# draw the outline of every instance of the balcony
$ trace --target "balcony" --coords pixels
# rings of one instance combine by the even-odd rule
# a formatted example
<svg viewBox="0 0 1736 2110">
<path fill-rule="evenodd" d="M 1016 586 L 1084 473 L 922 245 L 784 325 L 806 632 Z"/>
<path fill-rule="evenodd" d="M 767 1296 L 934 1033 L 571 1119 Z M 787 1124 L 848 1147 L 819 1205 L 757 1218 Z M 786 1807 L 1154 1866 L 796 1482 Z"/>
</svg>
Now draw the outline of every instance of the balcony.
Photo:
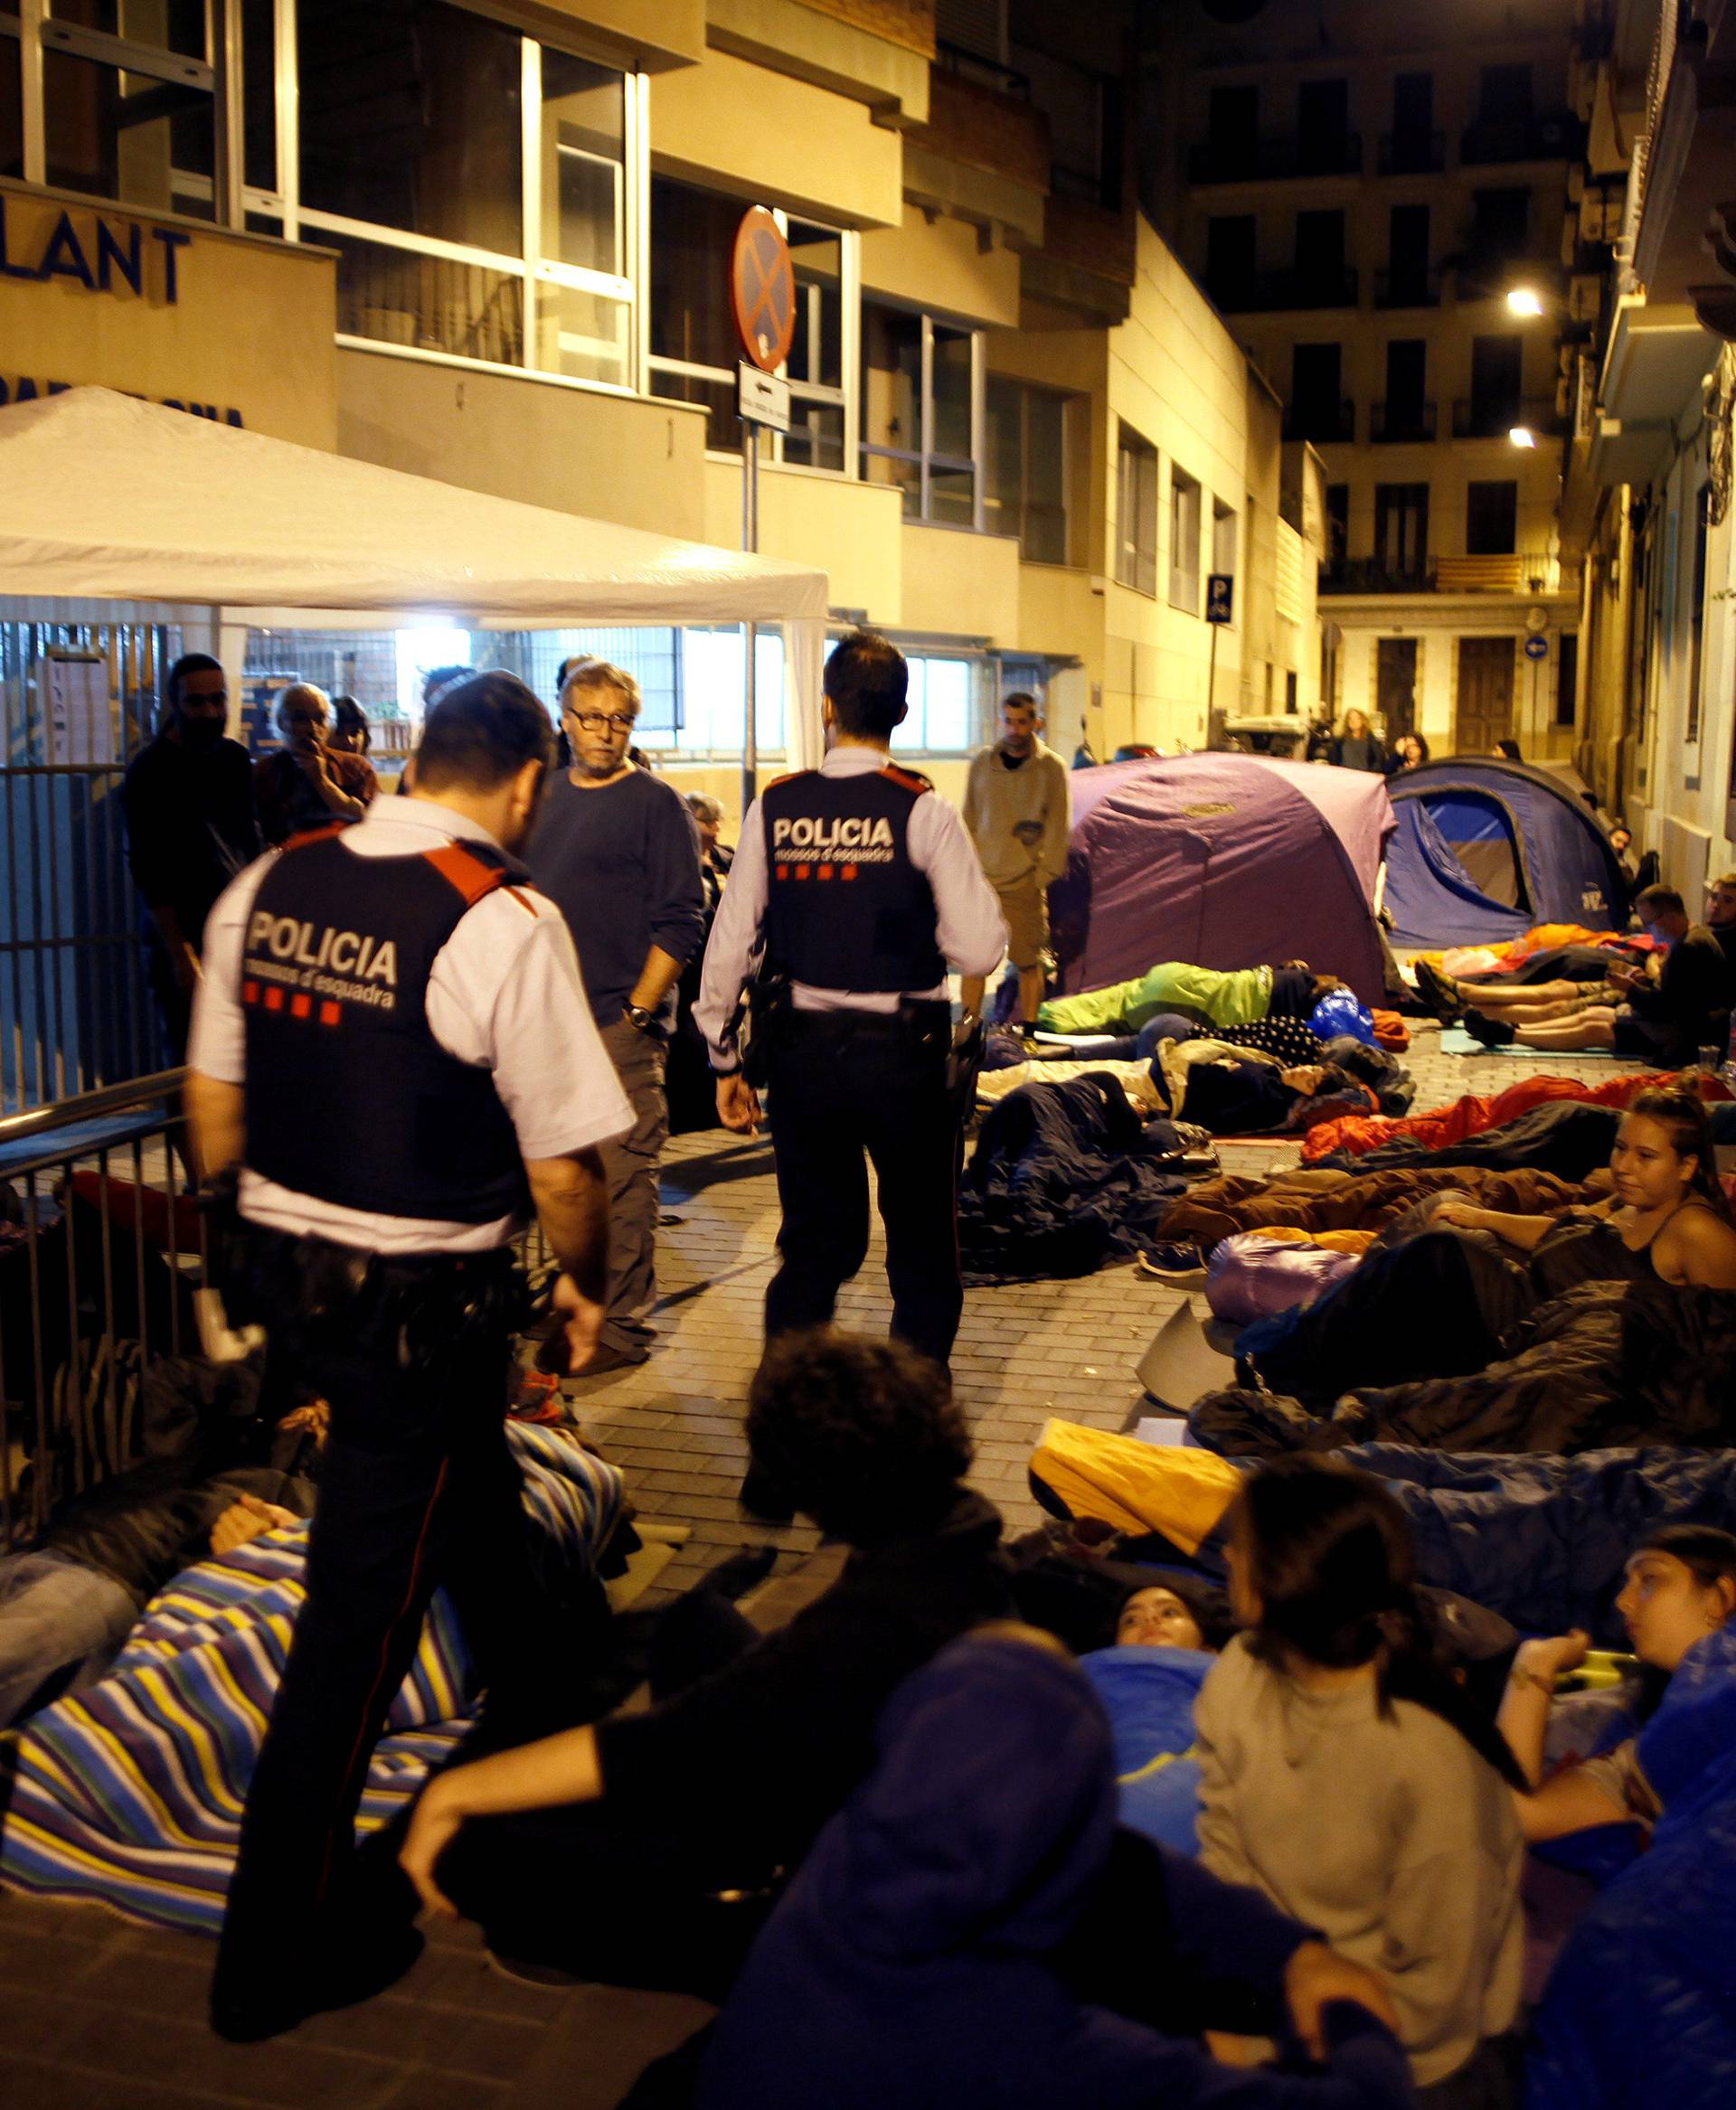
<svg viewBox="0 0 1736 2110">
<path fill-rule="evenodd" d="M 1341 135 L 1259 139 L 1229 143 L 1206 141 L 1191 147 L 1188 157 L 1189 182 L 1196 185 L 1284 180 L 1299 176 L 1360 175 L 1363 165 L 1362 134 L 1348 131 Z"/>
<path fill-rule="evenodd" d="M 1440 173 L 1445 167 L 1445 133 L 1439 130 L 1400 134 L 1383 132 L 1379 137 L 1377 151 L 1378 174 L 1385 175 Z"/>
<path fill-rule="evenodd" d="M 1553 398 L 1514 397 L 1457 399 L 1453 405 L 1451 428 L 1454 439 L 1482 438 L 1505 438 L 1511 430 L 1522 427 L 1540 435 L 1558 434 L 1561 425 Z"/>
<path fill-rule="evenodd" d="M 1583 147 L 1584 125 L 1571 111 L 1562 110 L 1522 119 L 1476 122 L 1465 129 L 1460 141 L 1460 163 L 1467 167 L 1540 161 L 1577 159 Z"/>
<path fill-rule="evenodd" d="M 1544 551 L 1520 552 L 1439 558 L 1435 560 L 1435 587 L 1441 592 L 1541 593 L 1559 589 L 1559 560 Z"/>
<path fill-rule="evenodd" d="M 1208 282 L 1208 292 L 1224 315 L 1356 306 L 1358 299 L 1359 278 L 1355 268 L 1344 268 L 1333 272 L 1295 268 L 1241 274 Z"/>
<path fill-rule="evenodd" d="M 1347 399 L 1336 403 L 1300 402 L 1287 408 L 1283 433 L 1285 440 L 1306 440 L 1319 444 L 1337 444 L 1354 441 L 1355 435 L 1354 402 Z"/>
<path fill-rule="evenodd" d="M 1342 559 L 1334 565 L 1321 567 L 1317 589 L 1322 595 L 1336 594 L 1406 595 L 1432 591 L 1435 584 L 1434 560 L 1426 559 L 1411 569 L 1393 568 L 1385 560 L 1372 558 Z"/>
<path fill-rule="evenodd" d="M 1438 267 L 1384 267 L 1375 272 L 1374 306 L 1380 309 L 1437 307 L 1440 303 L 1443 275 Z"/>
<path fill-rule="evenodd" d="M 949 159 L 1040 193 L 1047 193 L 1051 179 L 1051 146 L 1048 119 L 1023 96 L 938 64 L 931 73 L 928 122 L 907 129 L 906 137 L 917 146 Z"/>
<path fill-rule="evenodd" d="M 1372 442 L 1382 444 L 1433 441 L 1437 436 L 1437 403 L 1432 400 L 1390 403 L 1376 400 L 1372 407 L 1369 438 Z"/>
</svg>

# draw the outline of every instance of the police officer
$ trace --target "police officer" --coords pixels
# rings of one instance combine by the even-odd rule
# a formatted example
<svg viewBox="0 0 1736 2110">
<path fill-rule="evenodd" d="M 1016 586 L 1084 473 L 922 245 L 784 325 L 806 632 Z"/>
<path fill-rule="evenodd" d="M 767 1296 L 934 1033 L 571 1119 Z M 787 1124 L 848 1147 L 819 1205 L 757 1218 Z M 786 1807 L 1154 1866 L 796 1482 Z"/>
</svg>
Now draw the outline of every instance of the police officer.
<svg viewBox="0 0 1736 2110">
<path fill-rule="evenodd" d="M 532 1575 L 519 1480 L 503 1427 L 521 1287 L 508 1247 L 533 1204 L 562 1272 L 555 1293 L 575 1361 L 591 1352 L 602 1318 L 607 1201 L 597 1146 L 627 1128 L 631 1114 L 591 1020 L 565 921 L 515 864 L 553 752 L 549 715 L 523 683 L 495 672 L 452 685 L 429 711 L 411 796 L 376 803 L 361 822 L 310 834 L 241 872 L 212 909 L 191 1041 L 188 1098 L 195 1147 L 206 1178 L 239 1169 L 238 1315 L 264 1321 L 273 1383 L 287 1374 L 330 1402 L 330 1440 L 307 1563 L 307 1594 L 250 1792 L 212 1992 L 212 2025 L 229 2039 L 254 2040 L 391 1982 L 420 1945 L 406 1923 L 382 1941 L 356 1907 L 352 1829 L 372 1750 L 415 1652 L 431 1591 L 448 1586 L 487 1697 L 491 1726 L 532 1735 L 560 1725 L 560 1663 L 573 1644 L 552 1643 Z"/>
<path fill-rule="evenodd" d="M 951 1027 L 947 970 L 986 978 L 999 964 L 1007 944 L 1004 918 L 959 817 L 922 777 L 892 764 L 889 739 L 907 714 L 908 665 L 885 638 L 860 630 L 839 642 L 824 669 L 826 753 L 821 768 L 777 779 L 750 810 L 707 949 L 695 1018 L 708 1042 L 722 1124 L 740 1132 L 758 1125 L 759 1096 L 742 1075 L 735 1020 L 750 971 L 763 953 L 759 988 L 780 991 L 769 1007 L 757 996 L 757 1031 L 770 1009 L 768 1079 L 780 1209 L 779 1266 L 767 1291 L 767 1336 L 831 1321 L 840 1286 L 862 1267 L 870 1237 L 866 1156 L 874 1165 L 885 1231 L 893 1335 L 947 1366 L 963 1304 L 956 1229 L 960 1108 L 946 1080 Z"/>
</svg>

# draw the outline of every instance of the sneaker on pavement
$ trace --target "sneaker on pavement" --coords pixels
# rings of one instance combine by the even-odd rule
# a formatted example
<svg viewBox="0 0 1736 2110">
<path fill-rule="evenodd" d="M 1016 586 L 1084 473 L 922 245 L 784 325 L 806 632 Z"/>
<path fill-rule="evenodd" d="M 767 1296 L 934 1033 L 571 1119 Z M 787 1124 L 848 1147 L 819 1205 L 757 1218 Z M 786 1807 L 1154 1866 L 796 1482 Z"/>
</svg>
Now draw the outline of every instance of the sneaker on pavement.
<svg viewBox="0 0 1736 2110">
<path fill-rule="evenodd" d="M 1493 1049 L 1512 1044 L 1516 1037 L 1514 1029 L 1511 1025 L 1472 1010 L 1467 1010 L 1460 1022 L 1464 1031 L 1486 1048 Z"/>
<path fill-rule="evenodd" d="M 1196 1287 L 1204 1285 L 1207 1272 L 1204 1255 L 1197 1245 L 1190 1241 L 1170 1241 L 1159 1243 L 1140 1252 L 1136 1260 L 1136 1270 L 1141 1274 L 1175 1287 Z"/>
<path fill-rule="evenodd" d="M 1458 994 L 1456 984 L 1428 960 L 1419 958 L 1414 966 L 1420 1000 L 1445 1024 L 1458 1023 L 1465 1009 Z"/>
</svg>

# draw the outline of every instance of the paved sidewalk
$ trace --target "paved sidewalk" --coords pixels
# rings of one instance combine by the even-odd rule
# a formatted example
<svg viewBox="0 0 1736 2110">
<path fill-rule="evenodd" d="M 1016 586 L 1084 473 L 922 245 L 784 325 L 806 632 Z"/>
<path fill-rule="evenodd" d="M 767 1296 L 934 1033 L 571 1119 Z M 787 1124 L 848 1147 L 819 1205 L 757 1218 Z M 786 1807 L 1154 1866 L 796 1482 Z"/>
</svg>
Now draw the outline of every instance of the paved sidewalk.
<svg viewBox="0 0 1736 2110">
<path fill-rule="evenodd" d="M 555 1993 L 505 1982 L 487 1968 L 472 1929 L 436 1929 L 429 1952 L 398 1989 L 351 2014 L 321 2018 L 272 2046 L 222 2046 L 203 2027 L 203 1996 L 212 1948 L 202 1940 L 130 1926 L 94 1908 L 52 1906 L 0 1893 L 0 2100 L 10 2110 L 609 2110 L 647 2059 L 679 2042 L 708 2011 L 691 2000 L 589 1987 Z M 759 1538 L 806 1551 L 815 1536 L 802 1526 L 765 1533 L 740 1521 L 734 1500 L 745 1457 L 741 1427 L 746 1388 L 759 1353 L 760 1309 L 778 1220 L 768 1145 L 712 1135 L 679 1139 L 669 1151 L 665 1207 L 678 1219 L 661 1233 L 659 1346 L 646 1366 L 574 1389 L 574 1404 L 590 1436 L 622 1466 L 642 1516 L 692 1526 L 693 1538 L 661 1579 L 663 1594 L 685 1587 L 726 1550 Z M 1002 1507 L 1014 1531 L 1034 1521 L 1024 1465 L 1050 1415 L 1118 1428 L 1139 1397 L 1136 1361 L 1183 1297 L 1120 1267 L 1081 1279 L 969 1291 L 955 1366 L 956 1386 L 977 1437 L 976 1483 Z M 1603 1079 L 1623 1064 L 1445 1058 L 1427 1030 L 1410 1058 L 1424 1108 L 1469 1089 L 1493 1093 L 1536 1069 Z M 845 1326 L 883 1330 L 888 1314 L 878 1239 L 862 1277 L 846 1294 L 838 1315 Z M 1228 1146 L 1226 1169 L 1267 1173 L 1296 1162 L 1293 1147 Z"/>
</svg>

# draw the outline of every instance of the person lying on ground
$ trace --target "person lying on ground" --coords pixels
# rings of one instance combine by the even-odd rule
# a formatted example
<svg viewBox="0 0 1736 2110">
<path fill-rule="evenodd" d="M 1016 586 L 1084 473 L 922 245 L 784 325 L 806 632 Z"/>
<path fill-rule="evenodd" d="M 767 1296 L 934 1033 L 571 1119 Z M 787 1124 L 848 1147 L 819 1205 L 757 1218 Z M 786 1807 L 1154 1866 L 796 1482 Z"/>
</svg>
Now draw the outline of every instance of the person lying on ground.
<svg viewBox="0 0 1736 2110">
<path fill-rule="evenodd" d="M 1545 1742 L 1557 1678 L 1584 1663 L 1590 1637 L 1581 1629 L 1568 1634 L 1525 1642 L 1515 1654 L 1498 1721 L 1528 1784 L 1515 1800 L 1525 1837 L 1535 1842 L 1593 1826 L 1634 1821 L 1649 1830 L 1664 1807 L 1638 1762 L 1638 1730 L 1611 1750 L 1543 1777 Z M 1642 1724 L 1657 1711 L 1671 1680 L 1699 1644 L 1728 1625 L 1736 1610 L 1736 1535 L 1703 1525 L 1676 1524 L 1653 1531 L 1630 1559 L 1617 1605 L 1640 1663 L 1652 1675 L 1641 1688 L 1637 1710 Z"/>
<path fill-rule="evenodd" d="M 1248 1344 L 1251 1361 L 1263 1384 L 1307 1401 L 1333 1401 L 1352 1389 L 1471 1373 L 1499 1359 L 1503 1339 L 1533 1310 L 1580 1284 L 1662 1281 L 1684 1289 L 1736 1290 L 1736 1231 L 1720 1183 L 1706 1112 L 1696 1094 L 1677 1085 L 1642 1092 L 1620 1120 L 1609 1163 L 1615 1188 L 1609 1199 L 1548 1214 L 1519 1215 L 1446 1196 L 1392 1225 L 1355 1271 L 1289 1324 L 1281 1340 Z"/>
<path fill-rule="evenodd" d="M 1674 1068 L 1691 1062 L 1703 1046 L 1722 1048 L 1728 1037 L 1736 979 L 1716 937 L 1703 926 L 1691 922 L 1679 892 L 1659 886 L 1644 890 L 1634 905 L 1646 928 L 1664 950 L 1644 966 L 1611 966 L 1602 994 L 1573 983 L 1544 983 L 1521 990 L 1482 990 L 1474 983 L 1449 985 L 1466 1007 L 1461 1022 L 1472 1036 L 1493 1047 L 1514 1041 L 1540 1050 L 1573 1051 L 1600 1049 Z"/>
<path fill-rule="evenodd" d="M 222 1555 L 263 1533 L 312 1514 L 318 1458 L 328 1412 L 320 1400 L 290 1412 L 275 1426 L 222 1416 L 227 1429 L 203 1428 L 201 1438 L 173 1456 L 150 1460 L 101 1484 L 60 1512 L 35 1549 L 0 1559 L 0 1730 L 65 1692 L 87 1687 L 107 1671 L 149 1599 L 183 1568 L 212 1553 Z"/>
<path fill-rule="evenodd" d="M 1509 2101 L 1524 1945 L 1519 1888 L 1524 1849 L 1511 1791 L 1527 1785 L 1498 1732 L 1439 1665 L 1424 1637 L 1409 1527 L 1400 1504 L 1373 1476 L 1329 1459 L 1294 1455 L 1273 1461 L 1251 1476 L 1229 1513 L 1227 1550 L 1232 1603 L 1245 1627 L 1207 1678 L 1195 1711 L 1203 1779 L 1200 1836 L 1204 1866 L 1230 1881 L 1254 1885 L 1282 1910 L 1318 1926 L 1334 1947 L 1386 1974 L 1421 2103 L 1479 2083 L 1478 2103 Z"/>
<path fill-rule="evenodd" d="M 1038 1013 L 1038 1027 L 1052 1032 L 1077 1033 L 1109 1031 L 1137 1033 L 1147 1021 L 1161 1013 L 1177 1013 L 1215 1026 L 1246 1025 L 1272 1016 L 1307 1019 L 1323 998 L 1345 985 L 1337 977 L 1313 974 L 1306 962 L 1293 961 L 1279 965 L 1222 972 L 1174 960 L 1156 965 L 1141 976 L 1100 990 L 1050 999 Z"/>
<path fill-rule="evenodd" d="M 826 1829 L 768 1926 L 712 2031 L 699 2069 L 697 2110 L 946 2110 L 969 2103 L 1009 2110 L 1186 2110 L 1209 2105 L 1255 2110 L 1402 2104 L 1410 2099 L 1404 2059 L 1385 2024 L 1385 1997 L 1255 1895 L 1118 1832 L 1109 1729 L 1081 1676 L 1047 1635 L 1008 1625 L 956 1642 L 900 1689 L 880 1719 L 878 1764 Z M 1221 2067 L 1196 2041 L 1203 2027 L 1248 2028 L 1251 2008 L 1269 2028 L 1292 2027 L 1318 2064 L 1251 2072 Z M 1137 1954 L 1139 2011 L 1131 2018 L 1104 1997 L 1104 1951 L 1109 1980 L 1123 1978 L 1127 1952 Z M 1104 1910 L 1117 1868 L 1126 1917 Z"/>
<path fill-rule="evenodd" d="M 782 1337 L 770 1344 L 750 1392 L 750 1455 L 791 1491 L 797 1509 L 851 1550 L 840 1579 L 783 1627 L 649 1710 L 581 1728 L 442 1773 L 420 1798 L 402 1846 L 401 1863 L 429 1908 L 477 1920 L 495 1954 L 596 1978 L 719 1994 L 732 1977 L 781 1880 L 873 1764 L 874 1721 L 896 1685 L 963 1631 L 1013 1610 L 999 1512 L 964 1485 L 973 1446 L 943 1371 L 900 1343 L 858 1340 L 828 1330 Z M 595 1911 L 574 1911 L 573 1898 L 607 1901 Z"/>
</svg>

